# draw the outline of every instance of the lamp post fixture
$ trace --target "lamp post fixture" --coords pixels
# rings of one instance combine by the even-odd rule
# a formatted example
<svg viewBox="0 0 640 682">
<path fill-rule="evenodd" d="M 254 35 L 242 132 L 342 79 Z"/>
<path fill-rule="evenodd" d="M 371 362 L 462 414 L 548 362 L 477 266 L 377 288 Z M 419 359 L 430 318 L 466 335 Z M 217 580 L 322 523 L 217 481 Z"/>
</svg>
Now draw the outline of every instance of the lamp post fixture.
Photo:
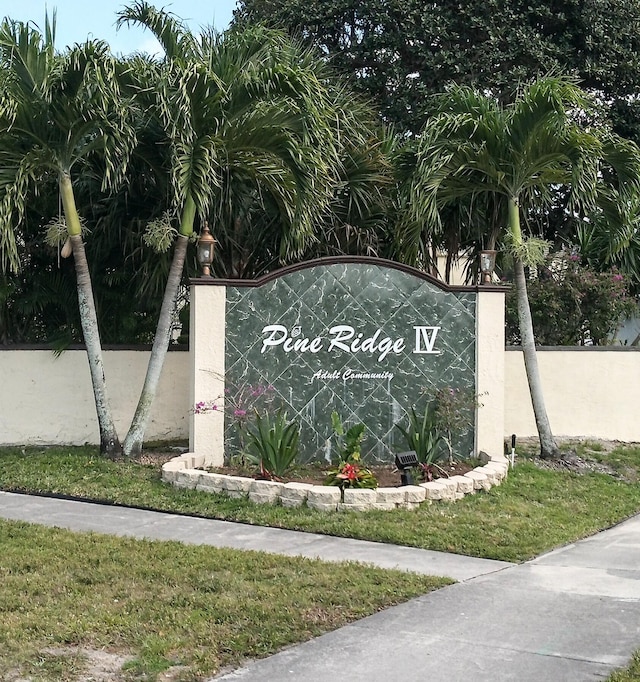
<svg viewBox="0 0 640 682">
<path fill-rule="evenodd" d="M 211 276 L 210 268 L 213 261 L 214 249 L 216 241 L 210 233 L 207 221 L 204 221 L 200 236 L 199 237 L 197 243 L 197 258 L 202 270 L 202 276 L 207 277 Z"/>
<path fill-rule="evenodd" d="M 480 260 L 481 282 L 483 284 L 491 283 L 493 273 L 495 268 L 497 250 L 482 250 L 480 253 Z"/>
</svg>

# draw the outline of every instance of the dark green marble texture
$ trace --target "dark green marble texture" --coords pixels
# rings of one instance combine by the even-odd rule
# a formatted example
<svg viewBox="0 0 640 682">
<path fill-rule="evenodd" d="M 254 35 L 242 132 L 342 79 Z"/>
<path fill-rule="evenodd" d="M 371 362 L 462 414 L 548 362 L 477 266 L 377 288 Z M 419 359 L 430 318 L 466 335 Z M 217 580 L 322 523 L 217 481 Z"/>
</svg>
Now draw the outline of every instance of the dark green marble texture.
<svg viewBox="0 0 640 682">
<path fill-rule="evenodd" d="M 226 383 L 228 395 L 259 386 L 272 386 L 273 408 L 282 405 L 301 425 L 301 461 L 322 460 L 328 455 L 332 411 L 336 410 L 347 426 L 361 421 L 367 425 L 362 457 L 369 462 L 393 461 L 394 453 L 407 448 L 395 424 L 407 422 L 406 413 L 413 404 L 421 410 L 438 388 L 448 387 L 475 390 L 475 337 L 476 293 L 443 291 L 432 283 L 399 270 L 380 265 L 353 263 L 316 266 L 290 273 L 259 287 L 228 287 L 226 306 Z M 337 347 L 328 352 L 333 338 L 328 331 L 336 325 L 352 326 L 362 341 L 380 331 L 377 342 L 387 337 L 398 345 L 384 356 L 384 346 L 373 352 L 349 352 Z M 307 338 L 322 349 L 317 352 L 286 351 L 283 344 L 263 348 L 266 325 L 284 325 L 291 343 Z M 433 346 L 434 353 L 416 353 L 416 327 L 439 327 Z M 473 428 L 469 428 L 455 443 L 456 454 L 467 458 L 473 449 Z M 230 451 L 235 441 L 232 411 L 227 409 L 226 427 Z M 345 372 L 384 375 L 376 378 L 345 378 Z M 421 337 L 420 350 L 426 348 Z"/>
</svg>

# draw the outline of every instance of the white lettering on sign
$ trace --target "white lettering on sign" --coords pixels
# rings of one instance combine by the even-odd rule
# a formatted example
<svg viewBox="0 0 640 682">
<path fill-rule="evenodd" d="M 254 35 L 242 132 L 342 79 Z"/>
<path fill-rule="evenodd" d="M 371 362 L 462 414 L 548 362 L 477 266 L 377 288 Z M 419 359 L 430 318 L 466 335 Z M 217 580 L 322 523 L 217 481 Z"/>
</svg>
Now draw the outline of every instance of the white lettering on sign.
<svg viewBox="0 0 640 682">
<path fill-rule="evenodd" d="M 392 380 L 395 374 L 391 372 L 368 372 L 356 371 L 349 369 L 345 369 L 341 375 L 340 371 L 333 371 L 319 370 L 313 374 L 312 379 L 322 381 L 341 380 L 345 381 L 357 379 L 366 380 Z"/>
<path fill-rule="evenodd" d="M 374 373 L 368 372 L 357 372 L 346 368 L 342 375 L 342 380 L 345 381 L 355 379 L 361 379 L 368 380 L 366 379 L 383 380 L 392 380 L 395 375 L 391 372 Z"/>
<path fill-rule="evenodd" d="M 333 327 L 329 330 L 329 334 L 336 337 L 331 340 L 328 350 L 330 352 L 335 348 L 351 353 L 364 352 L 373 353 L 378 352 L 378 362 L 382 361 L 391 352 L 398 354 L 404 349 L 405 344 L 403 338 L 396 339 L 395 341 L 388 337 L 378 340 L 381 334 L 381 330 L 376 331 L 374 335 L 363 340 L 364 333 L 355 334 L 355 329 L 347 325 L 338 325 Z"/>
<path fill-rule="evenodd" d="M 261 353 L 263 353 L 270 347 L 282 345 L 284 351 L 288 353 L 292 351 L 318 353 L 322 348 L 322 339 L 318 337 L 311 339 L 299 336 L 294 340 L 290 338 L 287 328 L 282 325 L 268 325 L 263 328 L 262 333 L 268 333 L 269 335 L 262 343 Z"/>
<path fill-rule="evenodd" d="M 437 335 L 441 327 L 431 326 L 414 326 L 415 334 L 415 345 L 413 353 L 418 354 L 431 354 L 438 353 L 441 351 L 434 350 L 434 347 Z"/>
<path fill-rule="evenodd" d="M 330 372 L 325 370 L 319 370 L 312 375 L 312 380 L 319 380 L 323 381 L 334 380 L 340 379 L 340 371 L 334 371 Z"/>
<path fill-rule="evenodd" d="M 335 325 L 329 329 L 330 340 L 327 351 L 331 352 L 340 351 L 353 354 L 364 353 L 377 356 L 377 361 L 381 362 L 390 354 L 400 355 L 405 349 L 405 339 L 401 337 L 394 339 L 383 335 L 383 331 L 379 329 L 371 336 L 366 336 L 361 332 L 357 333 L 353 326 L 347 325 Z M 278 324 L 264 326 L 261 332 L 267 336 L 262 340 L 261 355 L 271 348 L 280 347 L 286 353 L 294 352 L 299 353 L 309 352 L 314 354 L 324 349 L 324 337 L 303 337 L 301 328 L 297 326 L 290 332 L 286 326 Z M 437 336 L 441 327 L 431 326 L 414 326 L 415 334 L 415 345 L 412 352 L 416 354 L 432 354 L 441 352 L 434 349 Z"/>
</svg>

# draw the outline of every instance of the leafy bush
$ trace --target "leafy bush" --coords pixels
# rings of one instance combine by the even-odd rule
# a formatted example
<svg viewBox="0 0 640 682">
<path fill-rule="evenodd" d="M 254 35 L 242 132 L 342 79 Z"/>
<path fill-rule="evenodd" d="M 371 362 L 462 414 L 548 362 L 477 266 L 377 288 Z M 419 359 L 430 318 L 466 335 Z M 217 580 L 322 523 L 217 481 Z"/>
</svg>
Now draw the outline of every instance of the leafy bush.
<svg viewBox="0 0 640 682">
<path fill-rule="evenodd" d="M 401 432 L 404 437 L 409 450 L 415 451 L 420 464 L 428 466 L 440 459 L 445 452 L 437 448 L 443 437 L 438 420 L 436 400 L 432 400 L 427 405 L 423 413 L 419 416 L 414 407 L 410 407 L 409 418 L 409 426 L 405 429 L 400 424 L 396 424 L 396 428 Z"/>
<path fill-rule="evenodd" d="M 536 344 L 550 346 L 585 345 L 606 345 L 618 328 L 621 321 L 637 312 L 637 303 L 629 293 L 629 278 L 616 271 L 598 272 L 580 265 L 580 256 L 563 252 L 551 256 L 545 268 L 540 270 L 538 278 L 527 283 Z M 516 293 L 513 288 L 507 295 L 506 330 L 508 343 L 517 344 L 521 343 L 517 311 Z"/>
<path fill-rule="evenodd" d="M 250 423 L 245 427 L 248 441 L 248 459 L 259 466 L 262 475 L 267 479 L 282 478 L 295 460 L 298 454 L 299 434 L 299 424 L 294 421 L 287 421 L 287 412 L 279 408 L 272 421 L 268 413 L 262 416 L 256 411 L 254 424 Z"/>
<path fill-rule="evenodd" d="M 338 453 L 338 458 L 340 462 L 349 461 L 354 458 L 359 459 L 361 454 L 361 444 L 364 437 L 365 423 L 358 423 L 351 427 L 345 432 L 343 423 L 337 412 L 333 411 L 331 415 L 331 421 L 333 430 L 337 441 Z"/>
<path fill-rule="evenodd" d="M 472 390 L 446 387 L 437 390 L 433 399 L 428 402 L 423 412 L 417 413 L 415 406 L 410 407 L 408 429 L 397 423 L 396 427 L 401 432 L 409 449 L 415 451 L 419 462 L 420 475 L 427 480 L 431 480 L 435 469 L 440 469 L 437 463 L 447 458 L 450 462 L 461 456 L 454 451 L 459 437 L 474 424 L 475 407 L 479 405 L 477 397 Z"/>
<path fill-rule="evenodd" d="M 460 447 L 459 440 L 463 434 L 474 426 L 476 408 L 483 406 L 478 399 L 484 394 L 476 395 L 473 389 L 445 387 L 437 390 L 435 396 L 435 409 L 437 422 L 442 433 L 442 439 L 448 449 L 449 461 L 453 462 L 454 458 L 462 458 L 459 454 L 454 453 L 455 449 Z"/>
<path fill-rule="evenodd" d="M 371 471 L 361 465 L 361 444 L 364 436 L 365 426 L 362 422 L 354 425 L 345 432 L 344 426 L 338 414 L 334 411 L 331 415 L 332 428 L 337 439 L 338 451 L 338 466 L 328 471 L 325 477 L 324 484 L 338 486 L 343 490 L 348 487 L 353 488 L 368 488 L 373 489 L 377 488 L 377 479 Z"/>
</svg>

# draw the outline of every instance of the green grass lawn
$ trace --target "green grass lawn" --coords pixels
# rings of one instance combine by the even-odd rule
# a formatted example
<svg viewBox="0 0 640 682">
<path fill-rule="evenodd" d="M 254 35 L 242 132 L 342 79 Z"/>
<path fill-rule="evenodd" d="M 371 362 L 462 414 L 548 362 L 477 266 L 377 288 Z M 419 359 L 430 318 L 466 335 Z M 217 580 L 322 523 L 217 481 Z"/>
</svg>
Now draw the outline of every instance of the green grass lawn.
<svg viewBox="0 0 640 682">
<path fill-rule="evenodd" d="M 607 682 L 640 682 L 640 650 L 634 656 L 629 666 L 625 669 L 614 672 L 607 680 Z"/>
<path fill-rule="evenodd" d="M 289 643 L 300 641 L 441 585 L 437 580 L 350 565 L 343 566 L 243 552 L 102 537 L 0 522 L 0 616 L 0 679 L 18 669 L 35 682 L 75 680 L 96 651 L 127 655 L 123 680 L 155 680 L 162 671 L 171 667 L 174 680 L 198 680 L 228 665 L 236 665 L 244 658 L 266 655 Z M 64 494 L 162 510 L 379 541 L 519 562 L 617 523 L 640 510 L 640 447 L 621 446 L 609 453 L 589 443 L 577 452 L 611 466 L 619 475 L 544 470 L 522 456 L 503 485 L 452 503 L 437 503 L 412 511 L 325 514 L 311 510 L 254 505 L 247 501 L 174 488 L 161 482 L 159 467 L 102 459 L 93 448 L 0 448 L 0 488 L 6 490 Z M 640 657 L 636 656 L 627 670 L 614 673 L 609 682 L 640 681 Z"/>
<path fill-rule="evenodd" d="M 451 582 L 443 579 L 365 567 L 352 563 L 335 565 L 319 561 L 166 542 L 141 541 L 40 527 L 23 523 L 0 521 L 0 680 L 28 679 L 34 682 L 64 682 L 84 679 L 94 654 L 126 656 L 122 678 L 115 670 L 108 680 L 155 680 L 161 672 L 172 669 L 171 680 L 195 681 L 210 676 L 226 666 L 237 666 L 244 658 L 265 656 L 291 643 L 299 642 Z"/>
<path fill-rule="evenodd" d="M 327 514 L 305 508 L 291 509 L 261 505 L 196 491 L 177 489 L 161 482 L 159 467 L 120 462 L 116 463 L 99 457 L 95 448 L 0 449 L 0 489 L 33 492 L 50 492 L 215 518 L 399 544 L 509 561 L 522 561 L 610 526 L 640 510 L 640 487 L 633 481 L 633 473 L 640 471 L 640 448 L 621 447 L 608 455 L 596 453 L 599 457 L 618 462 L 630 480 L 597 473 L 577 473 L 542 470 L 524 458 L 510 473 L 506 482 L 486 493 L 480 493 L 452 503 L 435 503 L 415 511 L 375 511 L 359 514 Z"/>
</svg>

